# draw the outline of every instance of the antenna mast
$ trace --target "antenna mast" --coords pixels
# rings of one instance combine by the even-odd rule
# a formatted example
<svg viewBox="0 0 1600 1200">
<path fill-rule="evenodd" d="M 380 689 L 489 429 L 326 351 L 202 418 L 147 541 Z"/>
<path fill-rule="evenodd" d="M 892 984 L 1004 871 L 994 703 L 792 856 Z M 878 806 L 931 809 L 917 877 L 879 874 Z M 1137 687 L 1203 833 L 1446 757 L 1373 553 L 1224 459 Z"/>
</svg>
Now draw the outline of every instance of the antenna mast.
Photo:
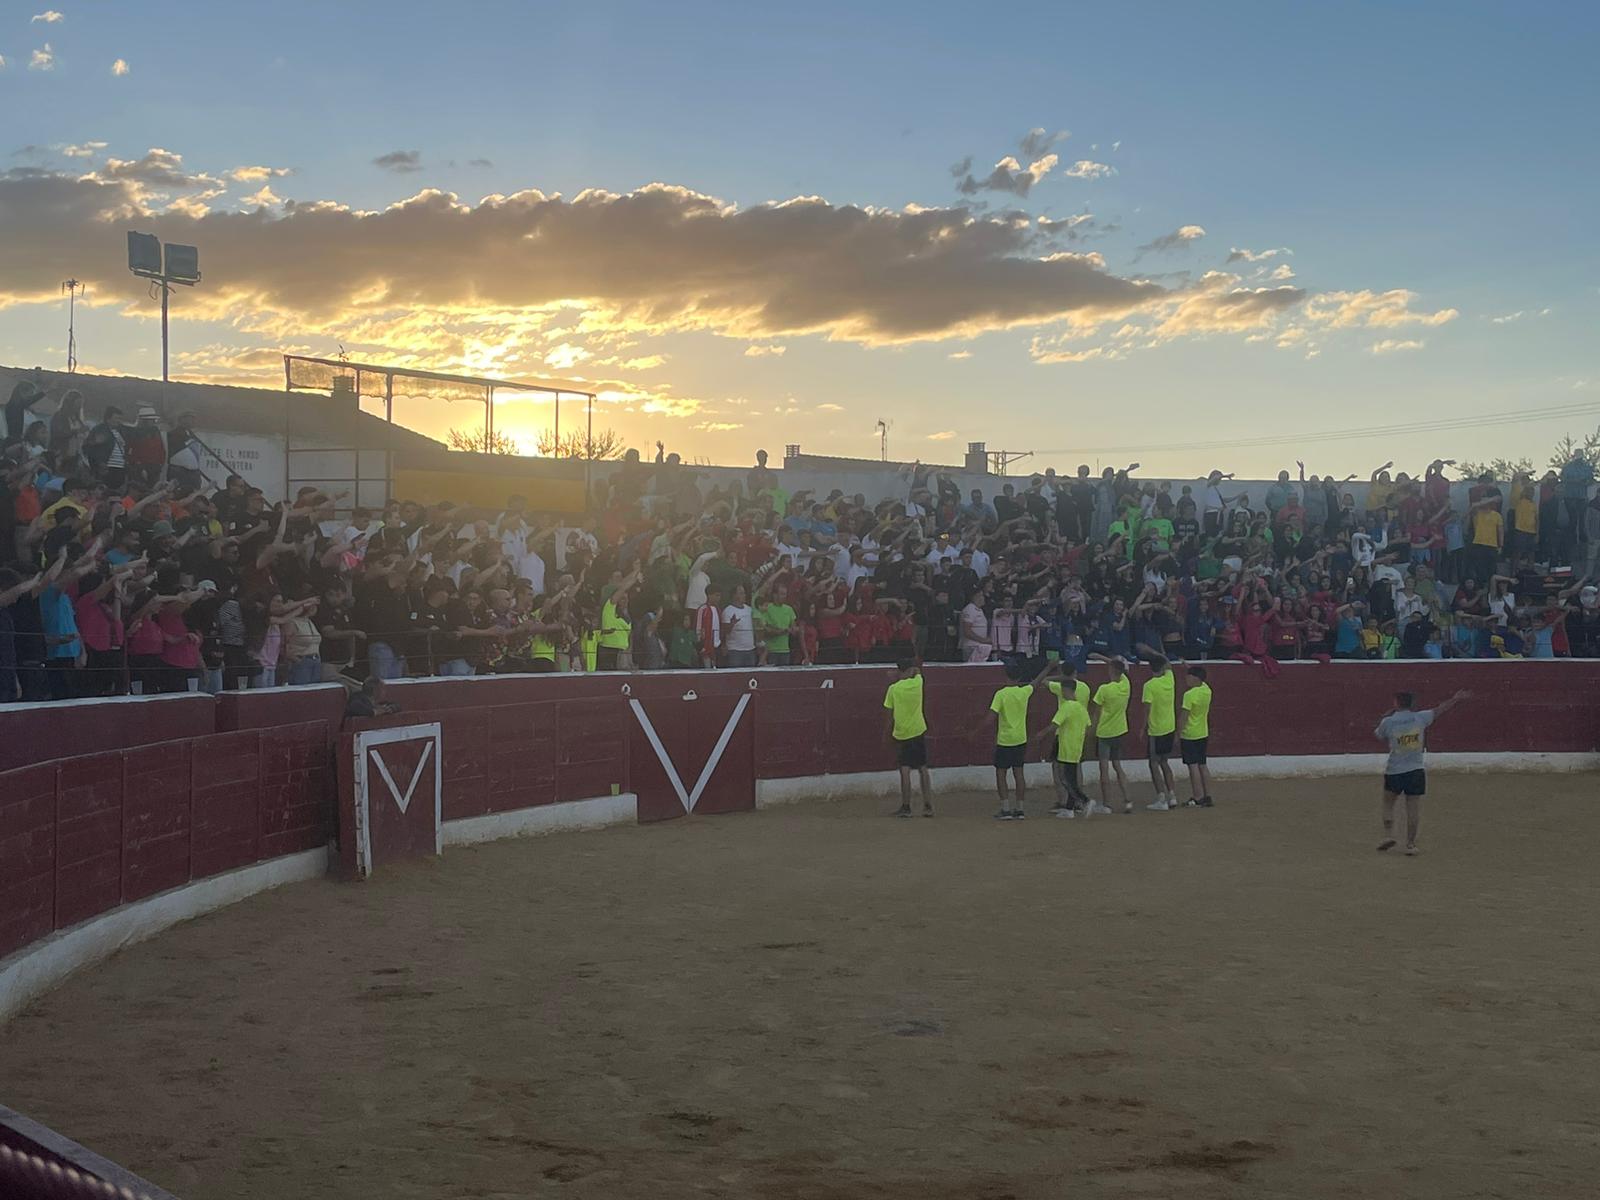
<svg viewBox="0 0 1600 1200">
<path fill-rule="evenodd" d="M 86 292 L 86 286 L 73 277 L 61 283 L 61 290 L 69 295 L 69 323 L 67 349 L 67 372 L 74 373 L 77 363 L 75 329 L 75 303 L 77 294 L 81 291 Z"/>
</svg>

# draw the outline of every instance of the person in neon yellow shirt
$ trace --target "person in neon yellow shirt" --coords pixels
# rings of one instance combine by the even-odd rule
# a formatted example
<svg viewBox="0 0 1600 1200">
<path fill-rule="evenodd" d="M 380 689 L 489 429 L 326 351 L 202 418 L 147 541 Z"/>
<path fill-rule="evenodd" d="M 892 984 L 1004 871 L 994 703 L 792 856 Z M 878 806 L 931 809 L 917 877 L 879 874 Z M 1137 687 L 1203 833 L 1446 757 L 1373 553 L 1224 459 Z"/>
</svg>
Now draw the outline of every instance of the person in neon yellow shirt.
<svg viewBox="0 0 1600 1200">
<path fill-rule="evenodd" d="M 1048 664 L 1031 683 L 1021 683 L 1026 668 L 1019 660 L 1007 664 L 1006 671 L 1012 683 L 997 690 L 989 708 L 996 716 L 996 744 L 994 758 L 996 785 L 1000 806 L 996 820 L 1019 820 L 1025 817 L 1024 806 L 1026 793 L 1025 767 L 1028 738 L 1027 727 L 1027 710 L 1035 688 L 1046 676 L 1052 667 Z M 1008 770 L 1014 780 L 1016 796 L 1015 809 L 1008 806 L 1007 777 Z"/>
<path fill-rule="evenodd" d="M 1075 666 L 1069 662 L 1056 664 L 1060 679 L 1052 679 L 1048 684 L 1049 691 L 1057 698 L 1057 708 L 1050 724 L 1039 735 L 1039 745 L 1052 765 L 1052 775 L 1057 797 L 1053 810 L 1058 818 L 1073 818 L 1080 809 L 1088 817 L 1093 802 L 1080 788 L 1079 773 L 1089 722 L 1090 689 L 1087 684 L 1077 679 Z"/>
<path fill-rule="evenodd" d="M 1209 730 L 1209 714 L 1212 702 L 1212 692 L 1207 681 L 1207 670 L 1201 666 L 1192 666 L 1187 669 L 1187 679 L 1182 702 L 1184 721 L 1180 739 L 1181 760 L 1188 768 L 1191 790 L 1190 804 L 1202 807 L 1210 807 L 1214 804 L 1209 789 L 1210 779 L 1207 761 Z"/>
<path fill-rule="evenodd" d="M 1158 652 L 1140 646 L 1151 664 L 1152 674 L 1142 685 L 1140 696 L 1144 709 L 1144 728 L 1151 779 L 1156 793 L 1155 800 L 1145 807 L 1151 811 L 1168 811 L 1178 806 L 1174 793 L 1174 783 L 1169 761 L 1174 744 L 1176 728 L 1175 709 L 1175 676 L 1166 657 Z"/>
<path fill-rule="evenodd" d="M 904 818 L 911 817 L 911 772 L 918 771 L 923 803 L 923 816 L 932 818 L 931 788 L 925 740 L 927 728 L 923 707 L 924 681 L 917 663 L 909 658 L 898 662 L 895 679 L 886 690 L 883 706 L 886 711 L 885 739 L 894 741 L 900 778 L 902 804 L 895 815 Z"/>
<path fill-rule="evenodd" d="M 1122 765 L 1122 743 L 1128 731 L 1127 711 L 1131 692 L 1131 684 L 1126 674 L 1126 664 L 1122 658 L 1091 655 L 1092 659 L 1104 661 L 1109 668 L 1110 678 L 1093 692 L 1090 714 L 1094 721 L 1098 758 L 1099 811 L 1109 813 L 1111 809 L 1108 803 L 1108 776 L 1114 772 L 1125 815 L 1133 810 L 1127 794 L 1125 774 Z"/>
<path fill-rule="evenodd" d="M 600 621 L 594 666 L 589 669 L 608 670 L 627 669 L 631 639 L 631 625 L 629 607 L 631 596 L 641 578 L 641 568 L 636 564 L 604 599 L 600 611 Z"/>
</svg>

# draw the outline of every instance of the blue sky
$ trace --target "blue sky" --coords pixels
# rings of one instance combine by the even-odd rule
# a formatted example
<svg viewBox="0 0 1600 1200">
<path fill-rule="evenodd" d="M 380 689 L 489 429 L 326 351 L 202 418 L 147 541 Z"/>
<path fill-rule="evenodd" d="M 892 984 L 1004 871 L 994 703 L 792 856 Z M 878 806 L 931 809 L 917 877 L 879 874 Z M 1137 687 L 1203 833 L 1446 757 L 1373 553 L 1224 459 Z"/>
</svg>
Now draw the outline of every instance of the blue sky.
<svg viewBox="0 0 1600 1200">
<path fill-rule="evenodd" d="M 1502 426 L 1308 444 L 1308 468 L 1367 471 L 1381 460 L 1542 452 L 1555 435 L 1600 421 L 1594 195 L 1600 194 L 1595 57 L 1600 10 L 1592 6 L 1456 4 L 972 5 L 324 5 L 55 5 L 0 4 L 0 107 L 16 145 L 1 148 L 0 168 L 99 174 L 164 147 L 195 175 L 266 165 L 292 173 L 229 185 L 203 202 L 211 213 L 319 199 L 370 212 L 435 187 L 471 206 L 490 193 L 628 193 L 658 181 L 746 209 L 798 196 L 898 212 L 908 205 L 1055 218 L 1092 212 L 1091 235 L 1053 248 L 1103 258 L 1097 269 L 1119 279 L 1155 277 L 1166 297 L 1130 323 L 1120 315 L 922 322 L 909 338 L 834 315 L 804 328 L 747 315 L 784 291 L 785 247 L 774 247 L 732 318 L 688 284 L 640 296 L 652 314 L 617 316 L 629 297 L 575 295 L 560 309 L 538 288 L 536 325 L 497 319 L 494 352 L 465 350 L 455 335 L 408 343 L 414 328 L 351 297 L 297 325 L 293 290 L 279 281 L 270 319 L 260 319 L 244 271 L 229 274 L 231 240 L 194 225 L 213 291 L 203 318 L 174 324 L 183 375 L 272 380 L 268 350 L 291 344 L 330 353 L 342 339 L 364 357 L 599 380 L 609 421 L 638 444 L 659 436 L 688 453 L 737 462 L 760 444 L 872 455 L 878 416 L 892 421 L 895 456 L 951 459 L 967 439 L 1097 461 L 1099 447 L 1184 444 L 1586 404 L 1596 412 Z M 91 277 L 98 303 L 80 317 L 80 357 L 87 366 L 148 375 L 158 368 L 150 322 L 126 314 L 133 300 L 102 242 L 63 239 L 59 263 L 1 260 L 0 361 L 53 364 L 62 344 L 60 305 L 43 294 L 45 273 Z M 1027 193 L 957 193 L 950 166 L 970 156 L 980 179 L 1034 129 L 1071 134 L 1048 149 L 1059 159 Z M 1275 287 L 1305 294 L 1229 327 L 1211 299 Z M 1225 464 L 1255 474 L 1297 458 L 1293 445 L 1238 447 Z M 1170 449 L 1139 456 L 1152 471 L 1203 471 L 1218 452 Z M 211 185 L 165 190 L 145 184 L 135 200 L 182 231 L 168 206 Z M 453 328 L 475 291 L 468 281 L 440 301 Z M 372 163 L 392 151 L 417 151 L 418 169 L 396 174 Z M 480 245 L 466 252 L 466 275 L 498 269 Z M 1226 262 L 1233 249 L 1293 251 L 1254 263 Z M 275 225 L 281 256 L 315 252 Z M 1138 249 L 1186 227 L 1204 230 L 1165 249 Z M 1209 306 L 1172 320 L 1175 307 L 1196 292 Z M 530 432 L 545 417 L 530 408 L 507 417 Z M 14 201 L 10 234 L 37 219 Z M 719 313 L 687 321 L 665 314 L 675 306 Z M 1091 179 L 1068 175 L 1076 162 L 1100 164 Z M 28 65 L 48 42 L 50 70 Z M 450 238 L 419 220 L 416 236 Z M 537 273 L 538 258 L 506 268 Z M 308 267 L 306 292 L 325 287 Z"/>
</svg>

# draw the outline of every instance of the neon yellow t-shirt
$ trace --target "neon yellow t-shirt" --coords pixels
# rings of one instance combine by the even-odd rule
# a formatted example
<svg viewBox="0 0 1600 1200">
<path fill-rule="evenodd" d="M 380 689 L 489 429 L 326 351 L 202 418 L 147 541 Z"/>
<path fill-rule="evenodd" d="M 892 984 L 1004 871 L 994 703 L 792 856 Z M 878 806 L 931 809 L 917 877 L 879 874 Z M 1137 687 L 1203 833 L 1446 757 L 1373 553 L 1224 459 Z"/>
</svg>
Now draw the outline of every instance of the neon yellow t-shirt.
<svg viewBox="0 0 1600 1200">
<path fill-rule="evenodd" d="M 997 745 L 1004 747 L 1025 745 L 1027 739 L 1026 726 L 1027 709 L 1033 690 L 1032 685 L 1014 685 L 998 689 L 991 703 L 991 711 L 998 714 Z"/>
<path fill-rule="evenodd" d="M 608 599 L 602 606 L 599 646 L 614 649 L 628 649 L 631 624 L 619 614 L 614 603 Z"/>
<path fill-rule="evenodd" d="M 1160 675 L 1154 675 L 1142 685 L 1141 700 L 1147 707 L 1147 731 L 1150 735 L 1157 736 L 1173 733 L 1176 727 L 1174 706 L 1175 698 L 1175 679 L 1173 673 L 1169 670 Z"/>
<path fill-rule="evenodd" d="M 1080 763 L 1089 720 L 1088 705 L 1091 689 L 1082 681 L 1077 679 L 1074 683 L 1074 692 L 1070 697 L 1065 694 L 1063 684 L 1059 682 L 1050 682 L 1048 687 L 1058 700 L 1057 710 L 1052 720 L 1057 730 L 1057 760 L 1063 762 Z"/>
<path fill-rule="evenodd" d="M 1120 736 L 1128 732 L 1127 709 L 1131 691 L 1130 679 L 1124 677 L 1104 683 L 1094 692 L 1093 701 L 1100 709 L 1096 730 L 1096 736 L 1103 738 Z"/>
<path fill-rule="evenodd" d="M 1090 690 L 1087 684 L 1080 680 L 1074 680 L 1074 695 L 1069 697 L 1064 694 L 1063 683 L 1056 681 L 1052 681 L 1047 685 L 1049 690 L 1057 699 L 1057 716 L 1068 704 L 1075 703 L 1086 706 L 1090 697 Z"/>
<path fill-rule="evenodd" d="M 1208 685 L 1202 682 L 1193 684 L 1186 688 L 1183 695 L 1182 706 L 1185 713 L 1185 721 L 1181 737 L 1185 740 L 1197 740 L 1209 737 L 1209 713 L 1212 701 L 1212 692 Z"/>
<path fill-rule="evenodd" d="M 893 740 L 906 741 L 923 735 L 927 729 L 923 708 L 923 679 L 920 674 L 910 678 L 897 680 L 886 689 L 883 707 L 893 713 Z"/>
<path fill-rule="evenodd" d="M 532 636 L 530 643 L 530 659 L 555 661 L 555 646 L 553 640 L 542 634 Z"/>
</svg>

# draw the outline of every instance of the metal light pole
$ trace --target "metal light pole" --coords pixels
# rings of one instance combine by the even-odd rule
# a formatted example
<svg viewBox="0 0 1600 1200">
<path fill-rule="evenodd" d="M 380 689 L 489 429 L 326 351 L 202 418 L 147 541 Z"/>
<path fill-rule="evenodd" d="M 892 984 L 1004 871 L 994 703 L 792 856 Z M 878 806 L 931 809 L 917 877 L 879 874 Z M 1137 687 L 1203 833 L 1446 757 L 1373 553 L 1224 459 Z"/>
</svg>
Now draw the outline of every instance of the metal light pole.
<svg viewBox="0 0 1600 1200">
<path fill-rule="evenodd" d="M 169 307 L 171 287 L 175 284 L 192 287 L 200 281 L 201 275 L 198 266 L 198 250 L 192 246 L 169 244 L 164 247 L 156 236 L 131 232 L 127 233 L 129 270 L 135 275 L 149 280 L 161 291 L 162 380 L 167 383 L 169 376 Z"/>
</svg>

